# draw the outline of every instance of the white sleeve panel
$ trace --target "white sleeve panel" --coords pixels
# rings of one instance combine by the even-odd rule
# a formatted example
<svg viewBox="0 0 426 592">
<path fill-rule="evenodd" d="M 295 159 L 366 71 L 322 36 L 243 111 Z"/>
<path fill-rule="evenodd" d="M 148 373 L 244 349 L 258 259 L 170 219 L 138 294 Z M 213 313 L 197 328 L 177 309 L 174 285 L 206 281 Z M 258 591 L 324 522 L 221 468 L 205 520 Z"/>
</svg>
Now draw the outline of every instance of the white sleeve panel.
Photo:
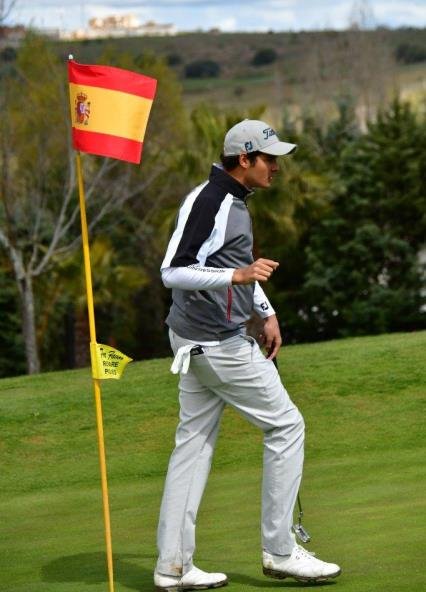
<svg viewBox="0 0 426 592">
<path fill-rule="evenodd" d="M 168 288 L 176 288 L 184 290 L 216 290 L 231 286 L 234 269 L 230 268 L 215 268 L 199 266 L 189 266 L 187 267 L 168 267 L 161 270 L 163 284 Z"/>
<path fill-rule="evenodd" d="M 254 291 L 254 303 L 253 308 L 256 313 L 262 318 L 266 318 L 276 313 L 272 306 L 265 294 L 259 283 L 256 280 Z"/>
</svg>

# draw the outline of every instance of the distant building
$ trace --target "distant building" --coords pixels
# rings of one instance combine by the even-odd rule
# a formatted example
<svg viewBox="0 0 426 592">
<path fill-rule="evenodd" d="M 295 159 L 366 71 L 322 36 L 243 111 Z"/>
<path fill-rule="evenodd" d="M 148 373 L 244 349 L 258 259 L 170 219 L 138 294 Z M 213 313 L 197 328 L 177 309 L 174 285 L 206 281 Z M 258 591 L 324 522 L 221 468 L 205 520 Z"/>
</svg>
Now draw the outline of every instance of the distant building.
<svg viewBox="0 0 426 592">
<path fill-rule="evenodd" d="M 171 24 L 162 24 L 151 21 L 141 24 L 135 15 L 130 14 L 124 15 L 112 15 L 105 17 L 96 17 L 89 20 L 87 29 L 79 29 L 70 33 L 64 33 L 61 38 L 76 39 L 89 39 L 110 37 L 145 36 L 160 36 L 175 35 L 177 31 L 176 27 Z"/>
<path fill-rule="evenodd" d="M 163 24 L 157 23 L 153 21 L 148 21 L 140 27 L 141 34 L 154 36 L 159 35 L 159 36 L 176 35 L 177 31 L 175 25 L 171 24 Z"/>
<path fill-rule="evenodd" d="M 17 25 L 13 26 L 0 26 L 0 47 L 12 47 L 17 48 L 20 44 L 24 38 L 26 34 L 26 28 L 22 25 Z"/>
<path fill-rule="evenodd" d="M 88 23 L 90 29 L 105 32 L 126 32 L 138 29 L 140 23 L 136 17 L 130 13 L 126 15 L 111 15 L 103 18 L 99 17 L 91 18 Z"/>
</svg>

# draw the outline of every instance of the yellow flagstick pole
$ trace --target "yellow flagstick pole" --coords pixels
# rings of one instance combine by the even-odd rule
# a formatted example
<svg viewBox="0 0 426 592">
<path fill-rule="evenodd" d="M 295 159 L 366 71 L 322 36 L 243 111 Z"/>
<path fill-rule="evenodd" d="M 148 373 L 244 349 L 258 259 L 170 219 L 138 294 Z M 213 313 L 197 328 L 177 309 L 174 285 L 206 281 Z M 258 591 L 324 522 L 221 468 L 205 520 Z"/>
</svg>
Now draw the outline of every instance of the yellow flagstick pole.
<svg viewBox="0 0 426 592">
<path fill-rule="evenodd" d="M 100 380 L 93 378 L 97 424 L 99 457 L 101 477 L 105 531 L 109 585 L 109 591 L 114 592 L 113 565 L 111 535 L 110 516 L 105 452 L 103 426 L 101 396 Z M 81 221 L 84 262 L 86 283 L 88 312 L 91 343 L 96 343 L 96 335 L 94 307 L 89 245 L 86 213 L 84 188 L 80 153 L 76 151 L 76 159 Z"/>
</svg>

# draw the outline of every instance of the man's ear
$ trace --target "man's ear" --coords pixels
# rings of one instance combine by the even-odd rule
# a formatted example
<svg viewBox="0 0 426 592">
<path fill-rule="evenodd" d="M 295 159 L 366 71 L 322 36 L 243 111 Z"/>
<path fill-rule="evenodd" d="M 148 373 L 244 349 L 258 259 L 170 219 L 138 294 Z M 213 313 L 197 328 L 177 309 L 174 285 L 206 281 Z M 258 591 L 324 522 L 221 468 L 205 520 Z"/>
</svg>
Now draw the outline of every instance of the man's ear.
<svg viewBox="0 0 426 592">
<path fill-rule="evenodd" d="M 251 164 L 246 153 L 243 153 L 239 155 L 239 163 L 242 168 L 247 169 L 251 166 Z"/>
</svg>

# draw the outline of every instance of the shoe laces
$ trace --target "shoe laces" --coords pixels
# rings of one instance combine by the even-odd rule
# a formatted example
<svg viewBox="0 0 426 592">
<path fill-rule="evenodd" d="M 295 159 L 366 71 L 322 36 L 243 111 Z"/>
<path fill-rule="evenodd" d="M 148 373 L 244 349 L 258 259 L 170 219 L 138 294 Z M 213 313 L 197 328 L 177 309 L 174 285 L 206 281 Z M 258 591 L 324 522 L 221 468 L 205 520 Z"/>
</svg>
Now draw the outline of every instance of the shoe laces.
<svg viewBox="0 0 426 592">
<path fill-rule="evenodd" d="M 299 545 L 296 545 L 297 550 L 298 554 L 305 557 L 309 559 L 315 556 L 315 553 L 309 551 L 303 547 Z"/>
</svg>

